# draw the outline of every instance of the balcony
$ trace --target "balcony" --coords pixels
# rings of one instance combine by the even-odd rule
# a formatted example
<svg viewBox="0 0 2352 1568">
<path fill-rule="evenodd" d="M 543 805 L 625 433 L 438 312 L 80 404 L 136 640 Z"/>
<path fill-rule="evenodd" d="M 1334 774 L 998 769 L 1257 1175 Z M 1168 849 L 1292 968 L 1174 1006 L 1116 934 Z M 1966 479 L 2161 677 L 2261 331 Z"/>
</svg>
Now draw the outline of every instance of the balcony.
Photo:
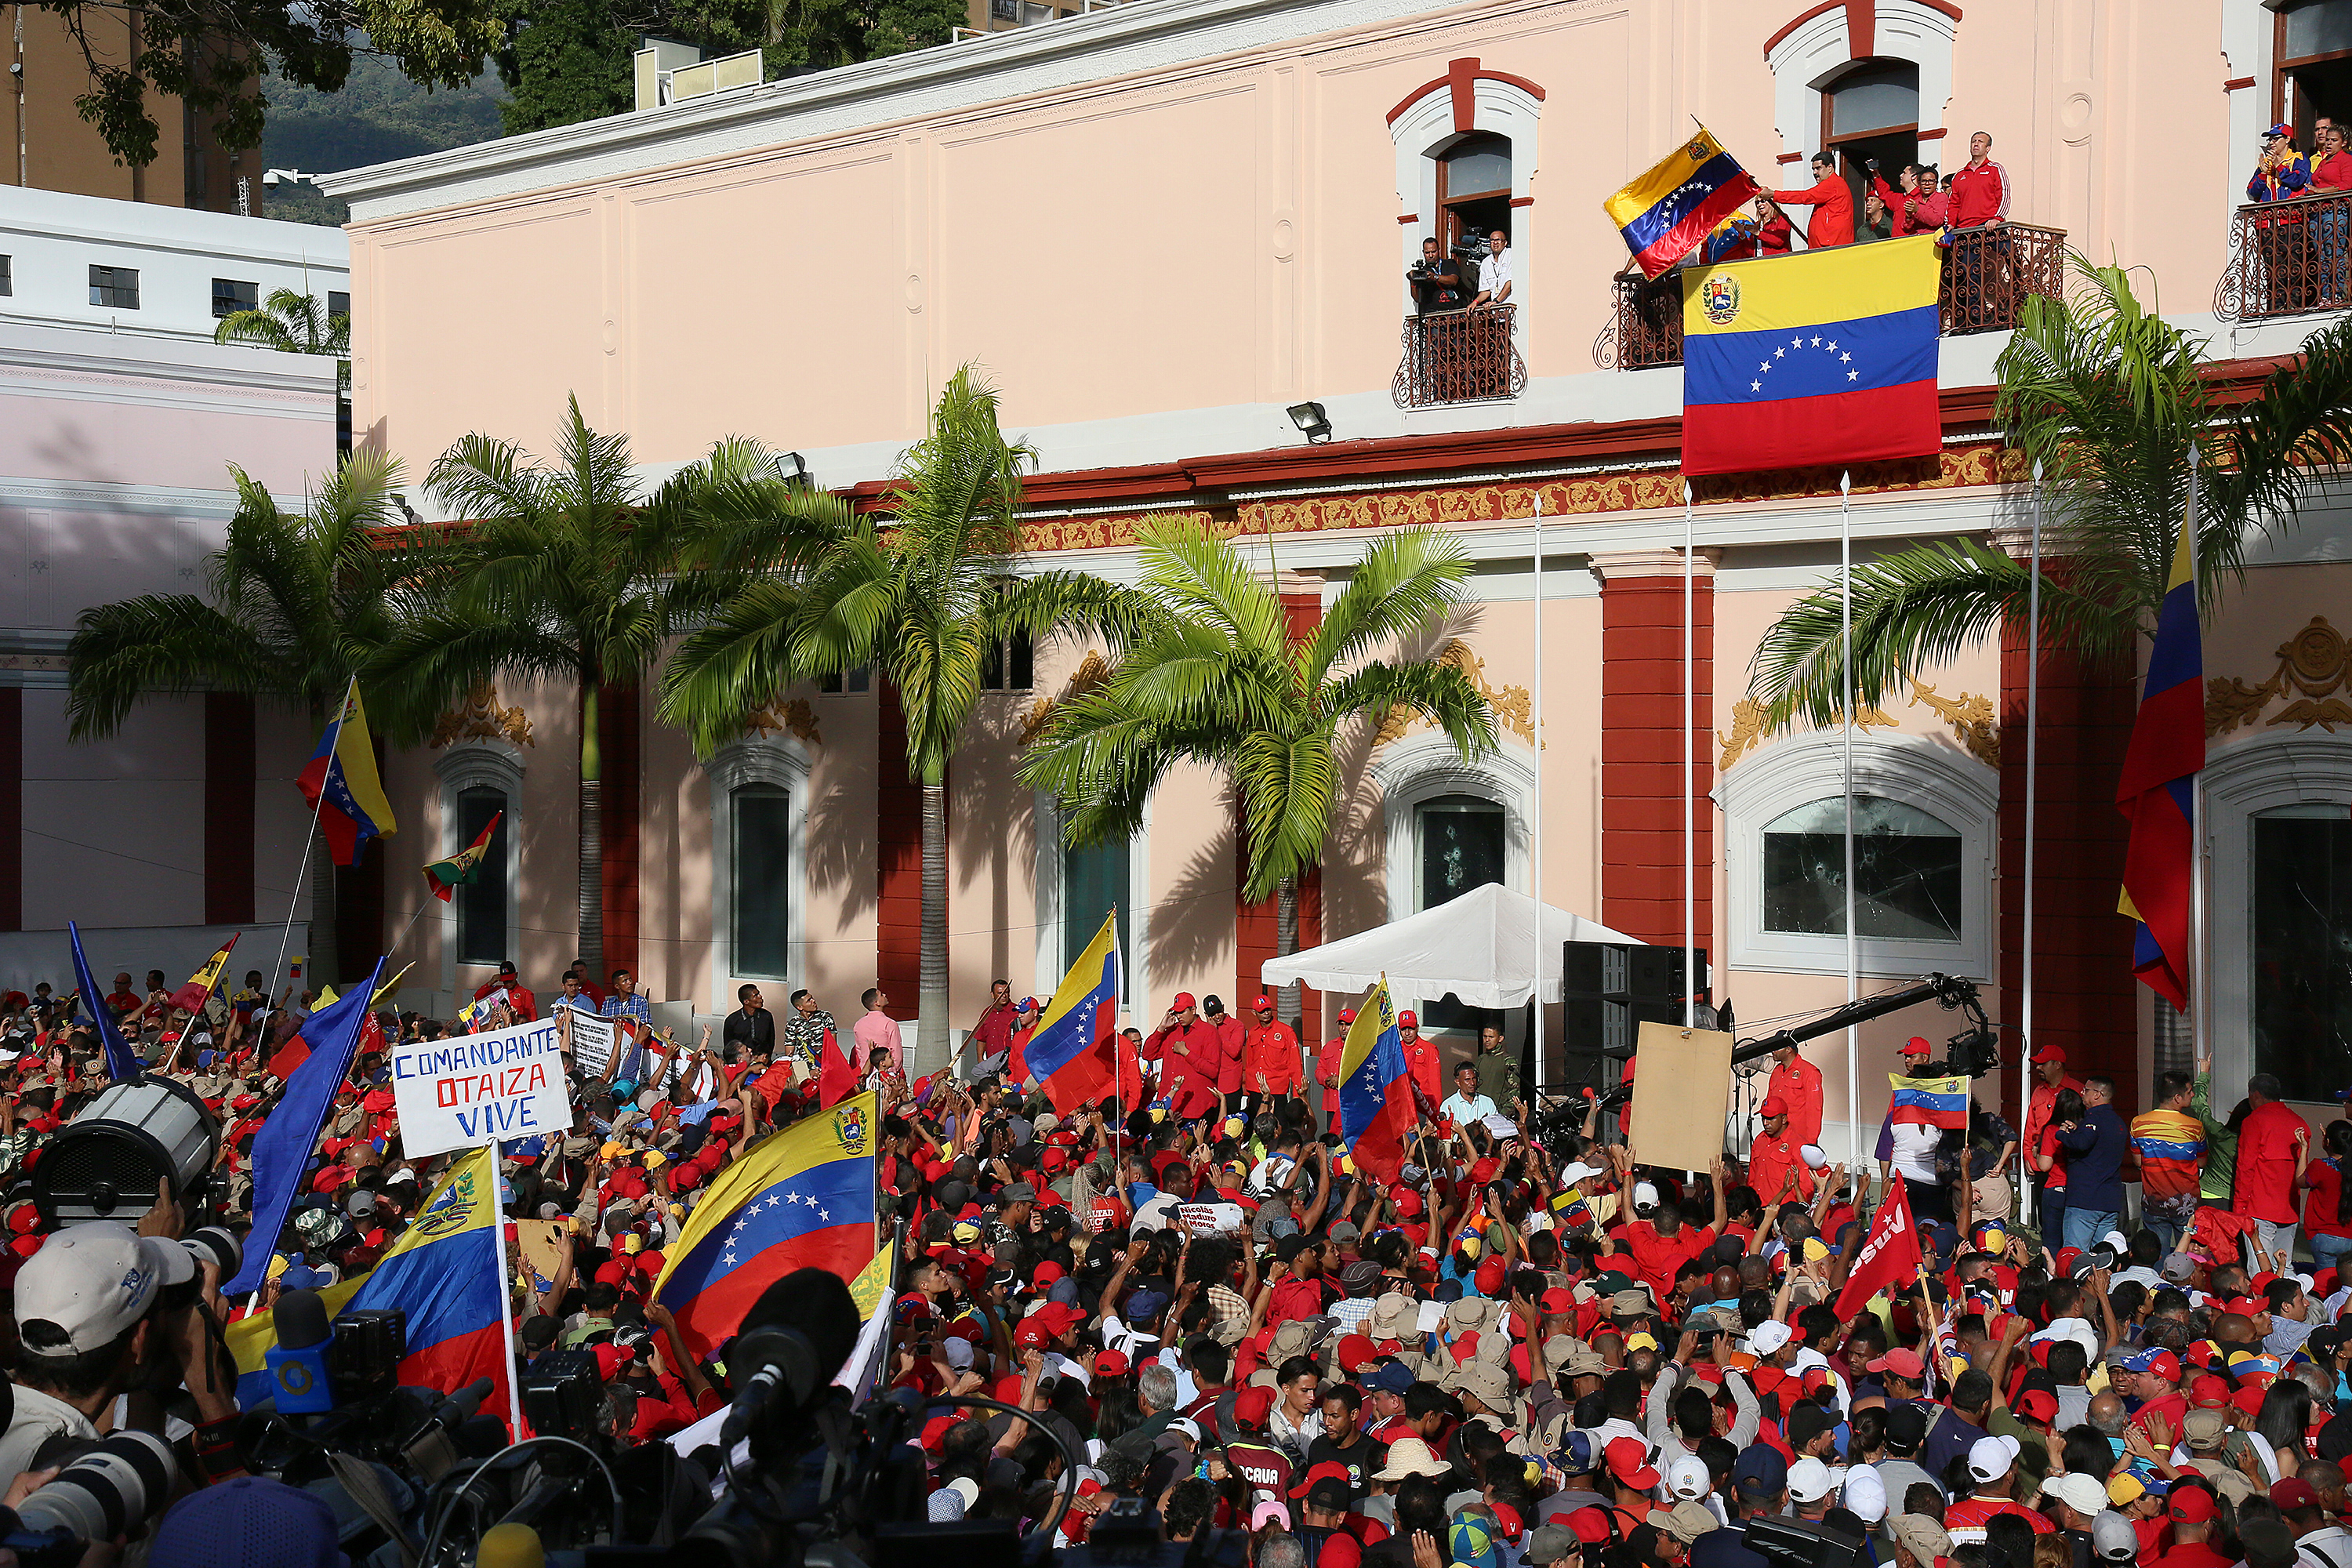
<svg viewBox="0 0 2352 1568">
<path fill-rule="evenodd" d="M 1527 367 L 1513 341 L 1517 306 L 1501 305 L 1406 318 L 1402 326 L 1402 358 L 1391 384 L 1392 399 L 1401 409 L 1508 399 L 1524 391 L 1528 377 Z"/>
<path fill-rule="evenodd" d="M 1997 226 L 1949 232 L 1938 299 L 1940 332 L 1947 337 L 2014 329 L 2029 298 L 2062 297 L 2066 266 L 2065 231 L 2008 222 Z M 1680 276 L 1673 272 L 1653 283 L 1630 268 L 1612 279 L 1613 311 L 1595 341 L 1592 356 L 1598 368 L 1636 370 L 1684 363 Z"/>
<path fill-rule="evenodd" d="M 2347 234 L 2352 232 L 2352 195 L 2328 195 L 2239 206 L 2234 214 L 2229 258 L 2215 290 L 2214 313 L 2224 320 L 2256 320 L 2338 309 L 2352 301 L 2352 289 L 2347 289 Z"/>
</svg>

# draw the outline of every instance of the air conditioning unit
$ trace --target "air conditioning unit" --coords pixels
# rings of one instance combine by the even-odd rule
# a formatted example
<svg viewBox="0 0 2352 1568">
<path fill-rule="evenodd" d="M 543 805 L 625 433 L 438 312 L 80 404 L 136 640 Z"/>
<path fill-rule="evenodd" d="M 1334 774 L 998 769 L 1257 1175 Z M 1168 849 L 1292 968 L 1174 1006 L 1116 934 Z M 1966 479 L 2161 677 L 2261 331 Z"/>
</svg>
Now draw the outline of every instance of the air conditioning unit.
<svg viewBox="0 0 2352 1568">
<path fill-rule="evenodd" d="M 634 57 L 635 108 L 640 110 L 757 85 L 764 79 L 762 50 L 753 49 L 704 62 L 698 47 L 649 37 Z"/>
</svg>

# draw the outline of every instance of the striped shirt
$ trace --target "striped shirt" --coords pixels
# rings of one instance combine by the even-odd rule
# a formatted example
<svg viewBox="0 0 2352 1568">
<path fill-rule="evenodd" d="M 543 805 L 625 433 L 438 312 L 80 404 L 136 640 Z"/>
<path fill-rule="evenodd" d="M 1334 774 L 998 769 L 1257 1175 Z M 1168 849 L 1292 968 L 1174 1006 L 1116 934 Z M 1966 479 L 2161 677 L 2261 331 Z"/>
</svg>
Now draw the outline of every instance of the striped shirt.
<svg viewBox="0 0 2352 1568">
<path fill-rule="evenodd" d="M 2194 1196 L 2198 1191 L 2206 1143 L 2203 1123 L 2197 1117 L 2185 1111 L 2158 1108 L 2136 1116 L 2129 1126 L 2130 1142 L 2139 1162 L 2144 1194 L 2156 1198 Z"/>
</svg>

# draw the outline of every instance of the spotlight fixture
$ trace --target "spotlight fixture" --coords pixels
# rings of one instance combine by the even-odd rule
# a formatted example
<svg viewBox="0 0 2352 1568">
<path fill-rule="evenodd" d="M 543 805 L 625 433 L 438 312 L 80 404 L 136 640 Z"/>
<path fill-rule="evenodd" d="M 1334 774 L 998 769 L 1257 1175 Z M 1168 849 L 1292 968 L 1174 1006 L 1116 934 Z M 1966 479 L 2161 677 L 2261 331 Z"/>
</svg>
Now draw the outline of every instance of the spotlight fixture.
<svg viewBox="0 0 2352 1568">
<path fill-rule="evenodd" d="M 1286 412 L 1299 430 L 1303 432 L 1310 444 L 1329 441 L 1333 428 L 1323 405 L 1318 402 L 1307 402 L 1287 407 Z"/>
<path fill-rule="evenodd" d="M 810 483 L 810 478 L 802 455 L 796 451 L 777 454 L 772 460 L 779 478 L 789 482 L 803 485 Z"/>
</svg>

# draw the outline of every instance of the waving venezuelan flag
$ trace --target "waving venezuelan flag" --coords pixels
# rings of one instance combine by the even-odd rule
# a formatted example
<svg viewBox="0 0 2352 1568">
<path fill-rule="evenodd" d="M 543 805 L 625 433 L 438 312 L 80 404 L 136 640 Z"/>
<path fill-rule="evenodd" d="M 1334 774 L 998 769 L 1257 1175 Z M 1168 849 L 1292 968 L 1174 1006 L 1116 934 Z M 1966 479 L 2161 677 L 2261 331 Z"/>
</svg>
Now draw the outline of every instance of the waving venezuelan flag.
<svg viewBox="0 0 2352 1568">
<path fill-rule="evenodd" d="M 1719 265 L 1685 274 L 1684 473 L 1731 473 L 1936 455 L 1943 437 L 1937 395 L 1939 263 L 1934 236 L 1920 237 Z"/>
<path fill-rule="evenodd" d="M 1360 1005 L 1342 1050 L 1339 1089 L 1341 1139 L 1356 1164 L 1386 1184 L 1397 1180 L 1406 1142 L 1416 1121 L 1408 1065 L 1402 1052 L 1393 1001 L 1383 977 Z"/>
<path fill-rule="evenodd" d="M 2117 805 L 2131 822 L 2119 911 L 2136 921 L 2134 973 L 2180 1012 L 2188 1009 L 2195 782 L 2206 761 L 2201 643 L 2195 563 L 2196 488 L 2193 473 L 2167 591 L 2161 603 L 2140 704 L 2117 787 Z"/>
<path fill-rule="evenodd" d="M 470 1150 L 456 1160 L 410 1226 L 373 1270 L 320 1291 L 331 1319 L 365 1310 L 399 1310 L 406 1314 L 407 1353 L 398 1367 L 400 1384 L 453 1390 L 485 1375 L 498 1379 L 497 1408 L 506 1408 L 511 1380 L 504 1372 L 504 1300 L 496 1254 L 498 1176 L 492 1150 Z M 273 1312 L 264 1312 L 229 1324 L 225 1336 L 239 1368 L 236 1395 L 240 1408 L 250 1409 L 272 1393 L 264 1357 L 278 1338 Z M 253 1246 L 267 1246 L 257 1232 Z"/>
<path fill-rule="evenodd" d="M 745 1315 L 770 1284 L 796 1268 L 819 1266 L 854 1282 L 875 1258 L 877 1097 L 869 1089 L 762 1141 L 728 1169 L 694 1210 L 667 1258 L 651 1297 L 669 1307 L 688 1346 L 698 1355 L 708 1354 L 737 1331 Z"/>
<path fill-rule="evenodd" d="M 1026 1063 L 1060 1115 L 1115 1093 L 1128 1108 L 1136 1103 L 1141 1073 L 1132 1047 L 1119 1033 L 1117 1020 L 1122 988 L 1122 972 L 1114 910 L 1088 946 L 1078 955 L 1045 1007 L 1025 1047 Z"/>
<path fill-rule="evenodd" d="M 397 831 L 392 808 L 382 788 L 362 701 L 354 680 L 297 782 L 306 802 L 312 805 L 336 865 L 355 865 L 360 848 L 367 839 Z"/>
<path fill-rule="evenodd" d="M 1655 279 L 1698 246 L 1761 189 L 1754 178 L 1702 127 L 1695 137 L 1604 201 L 1604 209 L 1646 277 Z"/>
</svg>

